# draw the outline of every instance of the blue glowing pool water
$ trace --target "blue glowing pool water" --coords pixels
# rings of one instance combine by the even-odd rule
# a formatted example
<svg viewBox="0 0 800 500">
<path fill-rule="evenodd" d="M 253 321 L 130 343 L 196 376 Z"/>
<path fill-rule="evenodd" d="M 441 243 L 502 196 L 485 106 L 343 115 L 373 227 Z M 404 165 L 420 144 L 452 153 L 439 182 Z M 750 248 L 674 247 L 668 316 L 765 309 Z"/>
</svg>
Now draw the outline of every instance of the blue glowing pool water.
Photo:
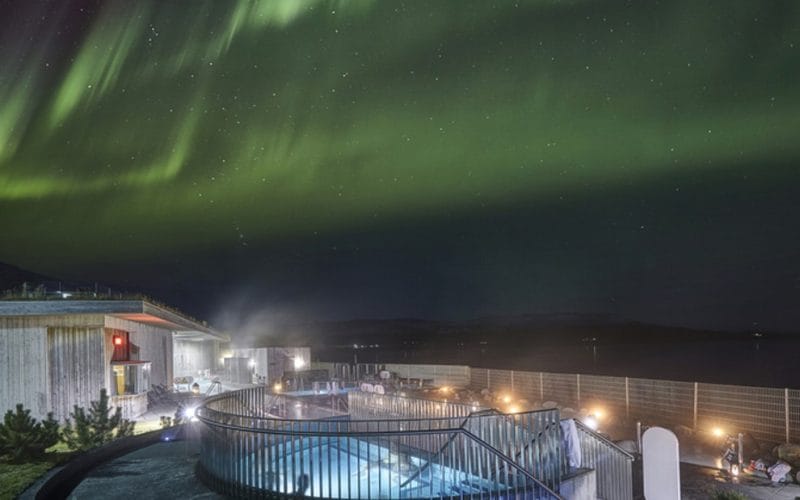
<svg viewBox="0 0 800 500">
<path fill-rule="evenodd" d="M 299 439 L 272 447 L 263 454 L 254 453 L 245 458 L 245 469 L 254 470 L 265 469 L 261 467 L 252 467 L 250 461 L 269 460 L 273 466 L 265 468 L 275 471 L 270 477 L 250 477 L 248 483 L 252 486 L 288 494 L 298 493 L 302 490 L 306 496 L 349 499 L 366 498 L 424 498 L 488 493 L 506 487 L 501 482 L 485 479 L 443 464 L 430 464 L 423 458 L 408 455 L 381 445 L 354 438 L 340 437 L 303 439 L 302 448 Z"/>
</svg>

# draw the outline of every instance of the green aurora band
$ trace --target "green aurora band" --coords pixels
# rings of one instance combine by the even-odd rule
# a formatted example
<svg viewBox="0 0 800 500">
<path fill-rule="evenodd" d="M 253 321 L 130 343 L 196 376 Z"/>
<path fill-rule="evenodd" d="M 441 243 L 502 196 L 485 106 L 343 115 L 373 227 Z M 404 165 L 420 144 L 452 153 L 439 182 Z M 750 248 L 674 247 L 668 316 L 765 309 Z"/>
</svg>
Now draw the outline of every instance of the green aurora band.
<svg viewBox="0 0 800 500">
<path fill-rule="evenodd" d="M 0 55 L 0 226 L 9 237 L 0 246 L 0 259 L 46 271 L 66 261 L 89 262 L 230 246 L 245 238 L 250 244 L 317 232 L 333 232 L 441 213 L 565 196 L 628 189 L 666 177 L 800 157 L 800 4 L 793 2 L 668 2 L 442 1 L 430 2 L 287 0 L 229 2 L 111 1 L 89 10 L 30 3 L 6 18 Z"/>
</svg>

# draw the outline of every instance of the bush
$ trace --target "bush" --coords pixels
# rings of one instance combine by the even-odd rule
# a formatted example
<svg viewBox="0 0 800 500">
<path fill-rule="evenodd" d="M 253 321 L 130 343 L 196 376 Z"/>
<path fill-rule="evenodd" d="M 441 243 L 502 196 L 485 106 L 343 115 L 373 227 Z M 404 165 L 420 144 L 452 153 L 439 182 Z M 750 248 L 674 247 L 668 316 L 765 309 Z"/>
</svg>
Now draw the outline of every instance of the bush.
<svg viewBox="0 0 800 500">
<path fill-rule="evenodd" d="M 0 425 L 0 455 L 8 456 L 12 462 L 18 463 L 40 458 L 44 455 L 46 449 L 56 444 L 59 439 L 59 424 L 53 417 L 52 413 L 48 414 L 46 419 L 40 422 L 30 416 L 30 410 L 25 410 L 22 404 L 16 404 L 16 411 L 8 410 L 5 415 L 3 421 Z"/>
<path fill-rule="evenodd" d="M 121 408 L 117 407 L 112 416 L 109 404 L 109 398 L 105 389 L 101 389 L 99 401 L 91 401 L 91 406 L 88 411 L 75 405 L 70 417 L 66 422 L 62 435 L 64 441 L 71 450 L 83 451 L 100 446 L 120 437 L 133 435 L 135 422 L 123 419 L 121 413 Z"/>
</svg>

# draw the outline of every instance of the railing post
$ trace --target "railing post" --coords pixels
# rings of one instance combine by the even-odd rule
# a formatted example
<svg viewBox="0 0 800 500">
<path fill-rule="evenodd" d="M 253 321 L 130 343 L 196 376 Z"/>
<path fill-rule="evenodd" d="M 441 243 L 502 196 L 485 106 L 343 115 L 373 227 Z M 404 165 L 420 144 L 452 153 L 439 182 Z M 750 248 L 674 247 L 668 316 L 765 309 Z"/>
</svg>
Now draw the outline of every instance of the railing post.
<svg viewBox="0 0 800 500">
<path fill-rule="evenodd" d="M 629 387 L 629 378 L 625 376 L 625 397 L 626 413 L 626 417 L 629 418 L 630 416 L 630 408 Z"/>
<path fill-rule="evenodd" d="M 693 428 L 695 429 L 697 428 L 698 412 L 698 382 L 694 382 L 693 408 Z"/>
<path fill-rule="evenodd" d="M 743 447 L 743 433 L 739 432 L 737 438 L 737 446 L 738 456 L 737 458 L 739 467 L 741 467 L 744 462 Z"/>
<path fill-rule="evenodd" d="M 576 389 L 577 401 L 577 405 L 580 406 L 581 402 L 581 391 L 580 378 L 580 374 L 576 374 Z"/>
<path fill-rule="evenodd" d="M 785 420 L 785 430 L 786 442 L 789 443 L 790 441 L 790 417 L 789 394 L 789 389 L 785 387 L 784 392 L 784 398 Z"/>
<path fill-rule="evenodd" d="M 637 421 L 636 426 L 637 448 L 638 451 L 641 455 L 642 451 L 642 426 L 641 421 Z"/>
<path fill-rule="evenodd" d="M 491 369 L 486 368 L 487 378 L 487 389 L 491 390 Z"/>
<path fill-rule="evenodd" d="M 513 394 L 515 390 L 514 383 L 514 372 L 512 369 L 510 372 L 511 391 L 512 395 Z"/>
</svg>

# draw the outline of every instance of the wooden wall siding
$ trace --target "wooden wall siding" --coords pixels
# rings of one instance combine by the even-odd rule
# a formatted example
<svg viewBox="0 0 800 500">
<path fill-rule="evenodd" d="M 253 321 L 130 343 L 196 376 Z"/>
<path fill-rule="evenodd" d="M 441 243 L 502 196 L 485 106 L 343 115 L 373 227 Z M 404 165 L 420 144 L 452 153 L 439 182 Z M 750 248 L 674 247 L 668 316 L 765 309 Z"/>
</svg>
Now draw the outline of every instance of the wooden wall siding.
<svg viewBox="0 0 800 500">
<path fill-rule="evenodd" d="M 106 316 L 104 324 L 108 332 L 112 329 L 122 330 L 129 332 L 129 341 L 139 347 L 139 360 L 151 361 L 150 385 L 164 384 L 171 388 L 173 379 L 173 350 L 172 331 L 170 330 L 127 320 L 111 316 Z M 105 339 L 107 344 L 112 344 L 112 334 L 106 332 Z M 113 344 L 110 349 L 113 353 Z M 108 361 L 110 367 L 110 355 Z M 108 376 L 110 380 L 110 370 Z"/>
<path fill-rule="evenodd" d="M 65 326 L 54 326 L 47 329 L 50 382 L 50 408 L 59 419 L 67 418 L 75 405 L 88 408 L 92 400 L 98 400 L 100 389 L 106 387 L 106 365 L 104 357 L 104 330 L 100 327 L 93 328 Z"/>
<path fill-rule="evenodd" d="M 192 376 L 197 377 L 199 372 L 206 369 L 214 370 L 218 368 L 218 342 L 214 341 L 184 341 L 176 340 L 174 344 L 174 369 L 176 377 Z"/>
<path fill-rule="evenodd" d="M 35 326 L 30 327 L 22 326 L 10 327 L 3 325 L 0 329 L 0 409 L 1 415 L 21 402 L 37 418 L 43 418 L 49 410 L 49 379 L 47 375 L 47 328 Z"/>
<path fill-rule="evenodd" d="M 61 326 L 66 327 L 98 327 L 103 326 L 104 320 L 104 316 L 95 314 L 69 314 L 71 315 L 43 316 L 0 316 L 0 329 L 26 328 L 39 327 Z"/>
<path fill-rule="evenodd" d="M 103 345 L 105 369 L 105 385 L 108 389 L 110 394 L 114 394 L 114 390 L 115 382 L 111 365 L 114 351 L 113 338 L 114 333 L 116 330 L 108 328 L 104 328 L 104 341 Z"/>
</svg>

